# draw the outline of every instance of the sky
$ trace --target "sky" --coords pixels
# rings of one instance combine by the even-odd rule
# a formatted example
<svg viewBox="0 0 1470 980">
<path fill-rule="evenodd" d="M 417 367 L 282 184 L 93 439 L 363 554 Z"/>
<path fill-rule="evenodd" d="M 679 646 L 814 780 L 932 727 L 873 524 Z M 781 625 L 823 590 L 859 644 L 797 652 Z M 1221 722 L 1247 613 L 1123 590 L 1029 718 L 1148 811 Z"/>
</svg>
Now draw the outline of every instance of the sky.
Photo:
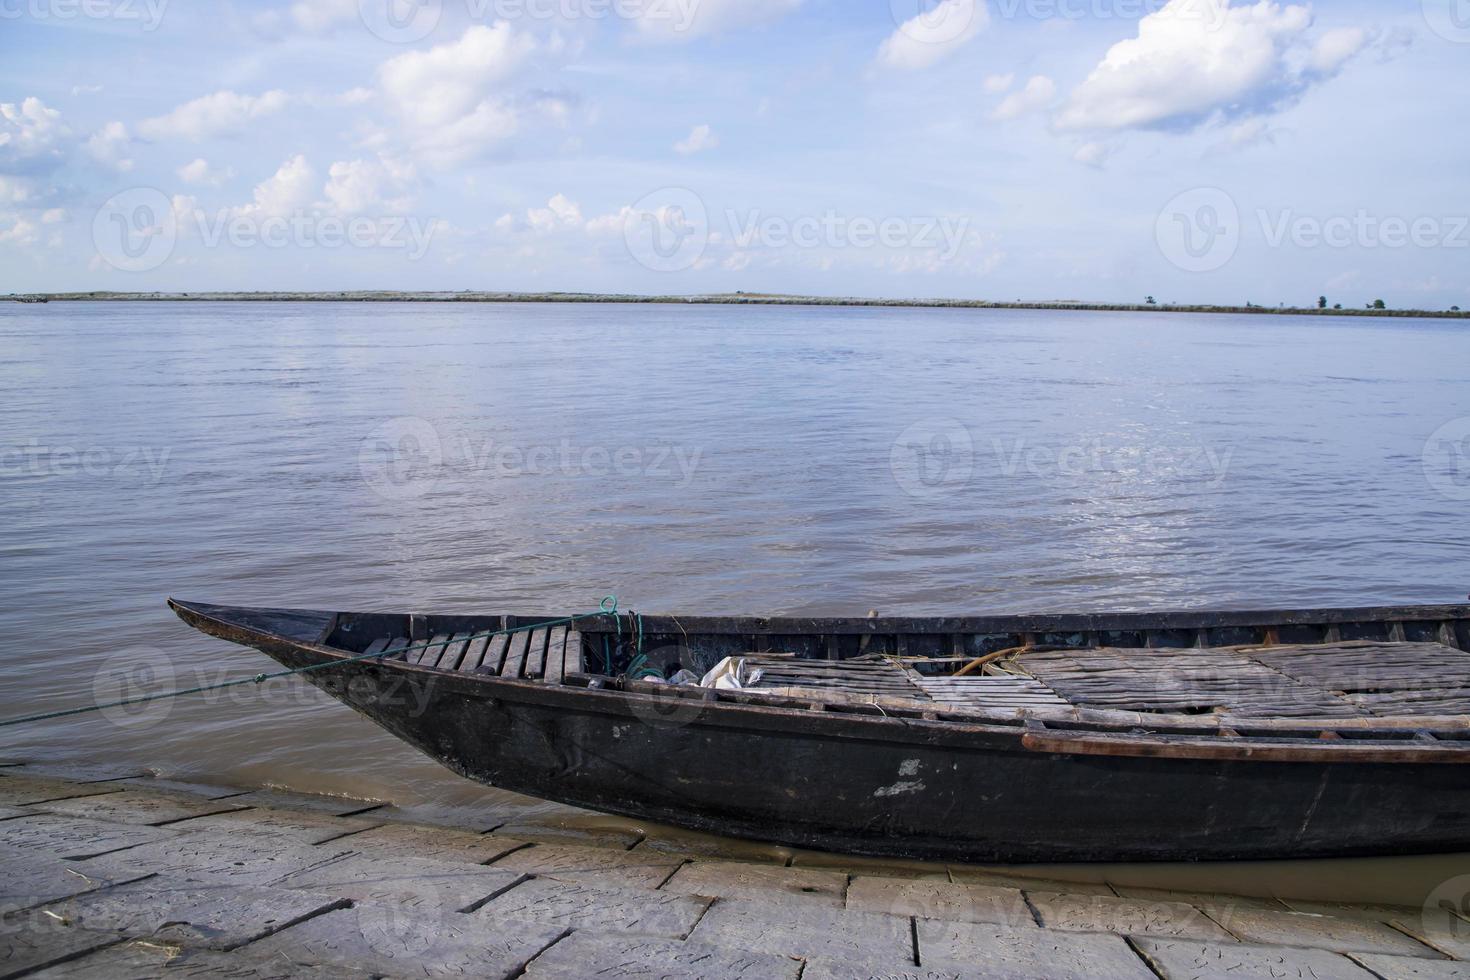
<svg viewBox="0 0 1470 980">
<path fill-rule="evenodd" d="M 0 292 L 104 290 L 500 290 L 681 294 L 730 292 L 1052 301 L 1332 305 L 1440 309 L 1470 304 L 1470 0 L 1324 0 L 1315 4 L 1213 0 L 111 0 L 0 0 Z"/>
</svg>

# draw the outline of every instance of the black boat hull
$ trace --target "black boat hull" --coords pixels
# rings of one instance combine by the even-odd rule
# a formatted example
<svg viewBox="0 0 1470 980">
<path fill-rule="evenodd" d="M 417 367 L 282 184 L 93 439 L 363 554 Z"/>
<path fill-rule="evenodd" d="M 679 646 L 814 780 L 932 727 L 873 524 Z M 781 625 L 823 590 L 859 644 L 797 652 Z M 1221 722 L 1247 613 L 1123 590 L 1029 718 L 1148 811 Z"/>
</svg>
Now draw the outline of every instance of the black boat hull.
<svg viewBox="0 0 1470 980">
<path fill-rule="evenodd" d="M 304 675 L 327 692 L 460 775 L 495 787 L 587 808 L 719 834 L 858 855 L 974 863 L 1264 859 L 1449 852 L 1470 846 L 1470 765 L 1282 762 L 1106 756 L 1040 751 L 1024 746 L 1023 731 L 843 714 L 722 704 L 716 707 L 680 698 L 479 678 L 374 662 L 343 663 Z M 306 667 L 335 659 L 332 652 L 306 643 L 243 639 L 290 668 Z"/>
</svg>

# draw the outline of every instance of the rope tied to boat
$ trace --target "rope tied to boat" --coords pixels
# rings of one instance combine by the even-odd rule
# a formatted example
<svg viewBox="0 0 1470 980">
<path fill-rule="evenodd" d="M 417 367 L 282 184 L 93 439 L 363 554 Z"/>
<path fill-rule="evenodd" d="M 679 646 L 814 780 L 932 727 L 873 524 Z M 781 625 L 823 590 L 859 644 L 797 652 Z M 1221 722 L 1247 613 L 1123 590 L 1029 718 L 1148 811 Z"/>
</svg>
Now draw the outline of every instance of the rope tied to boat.
<svg viewBox="0 0 1470 980">
<path fill-rule="evenodd" d="M 329 668 L 405 655 L 413 651 L 426 649 L 436 645 L 432 640 L 419 644 L 274 672 L 258 673 L 253 676 L 171 692 L 160 692 L 81 707 L 0 720 L 0 728 L 57 719 L 191 695 L 251 685 L 260 685 L 270 680 L 310 673 Z M 601 602 L 597 610 L 548 621 L 476 634 L 466 637 L 468 641 L 506 636 L 608 616 L 613 616 L 621 635 L 617 595 L 608 595 Z M 641 638 L 641 616 L 638 630 Z"/>
<path fill-rule="evenodd" d="M 642 614 L 630 609 L 628 614 L 632 621 L 634 648 L 629 665 L 623 675 L 635 680 L 651 676 L 664 678 L 664 672 L 648 665 L 648 659 L 644 652 L 644 631 Z M 614 675 L 613 662 L 613 652 L 623 650 L 621 619 L 615 618 L 617 641 L 611 647 L 605 634 L 603 638 L 602 648 L 605 675 L 610 676 Z"/>
</svg>

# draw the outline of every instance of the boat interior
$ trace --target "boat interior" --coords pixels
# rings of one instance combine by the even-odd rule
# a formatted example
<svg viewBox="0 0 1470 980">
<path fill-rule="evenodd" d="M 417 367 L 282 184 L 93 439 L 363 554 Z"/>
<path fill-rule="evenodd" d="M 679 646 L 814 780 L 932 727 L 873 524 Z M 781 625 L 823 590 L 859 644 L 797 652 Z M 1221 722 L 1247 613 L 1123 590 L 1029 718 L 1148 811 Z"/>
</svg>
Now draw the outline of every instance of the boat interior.
<svg viewBox="0 0 1470 980">
<path fill-rule="evenodd" d="M 353 655 L 377 655 L 431 669 L 562 685 L 647 689 L 660 686 L 702 689 L 697 680 L 719 667 L 727 680 L 702 696 L 940 717 L 957 713 L 1015 717 L 1130 713 L 1144 725 L 1210 720 L 1217 728 L 1295 719 L 1320 736 L 1396 722 L 1407 737 L 1435 738 L 1445 719 L 1470 718 L 1470 607 L 1435 607 L 1395 618 L 1382 612 L 1282 615 L 1292 622 L 1254 626 L 1250 614 L 955 620 L 770 620 L 604 615 L 573 622 L 552 617 L 335 614 L 319 640 Z"/>
</svg>

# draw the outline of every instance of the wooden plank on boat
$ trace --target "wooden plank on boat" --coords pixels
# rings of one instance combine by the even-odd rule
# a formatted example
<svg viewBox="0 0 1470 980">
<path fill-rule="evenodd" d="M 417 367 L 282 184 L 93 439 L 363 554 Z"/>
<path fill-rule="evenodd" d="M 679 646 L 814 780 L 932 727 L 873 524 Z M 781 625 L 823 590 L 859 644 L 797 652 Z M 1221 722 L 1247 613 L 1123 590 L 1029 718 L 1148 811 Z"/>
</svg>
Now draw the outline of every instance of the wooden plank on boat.
<svg viewBox="0 0 1470 980">
<path fill-rule="evenodd" d="M 424 666 L 438 668 L 447 660 L 451 659 L 456 642 L 456 634 L 450 633 L 445 635 L 445 643 L 427 656 L 422 664 Z"/>
<path fill-rule="evenodd" d="M 1070 707 L 1069 703 L 1041 682 L 1028 678 L 965 676 L 967 677 L 923 678 L 917 684 L 933 700 L 945 705 L 972 706 L 976 708 L 1053 707 Z"/>
<path fill-rule="evenodd" d="M 1280 648 L 1254 652 L 1253 659 L 1300 682 L 1340 691 L 1365 693 L 1440 689 L 1460 686 L 1470 673 L 1470 653 L 1439 643 L 1409 643 L 1359 642 L 1359 643 Z"/>
<path fill-rule="evenodd" d="M 883 658 L 857 661 L 840 661 L 808 660 L 787 656 L 752 656 L 747 658 L 747 668 L 759 677 L 752 686 L 756 689 L 801 690 L 808 699 L 851 698 L 858 699 L 884 698 L 928 701 L 927 695 L 910 677 L 908 672 L 898 661 Z"/>
<path fill-rule="evenodd" d="M 541 679 L 545 676 L 550 631 L 546 629 L 540 629 L 530 632 L 528 639 L 528 653 L 523 672 L 524 676 L 529 679 Z"/>
<path fill-rule="evenodd" d="M 390 642 L 391 638 L 387 637 L 380 637 L 372 642 L 366 649 L 363 654 L 364 657 L 371 657 L 385 652 Z"/>
<path fill-rule="evenodd" d="M 454 636 L 444 650 L 437 665 L 438 669 L 457 671 L 469 648 L 471 633 L 459 633 Z"/>
<path fill-rule="evenodd" d="M 1454 688 L 1425 691 L 1417 690 L 1367 694 L 1347 694 L 1347 698 L 1375 716 L 1384 717 L 1440 716 L 1470 714 L 1470 686 L 1462 686 Z"/>
<path fill-rule="evenodd" d="M 436 634 L 433 640 L 433 644 L 424 651 L 419 666 L 430 667 L 437 667 L 439 661 L 442 657 L 447 647 L 453 638 L 453 634 Z"/>
<path fill-rule="evenodd" d="M 507 656 L 501 672 L 502 677 L 514 679 L 520 678 L 526 662 L 531 632 L 523 632 L 510 635 Z"/>
<path fill-rule="evenodd" d="M 410 640 L 405 637 L 399 637 L 391 640 L 388 645 L 383 660 L 402 660 L 406 657 L 403 652 L 410 644 Z"/>
<path fill-rule="evenodd" d="M 565 626 L 558 626 L 549 630 L 544 678 L 547 683 L 555 685 L 561 684 L 566 671 L 566 652 L 568 631 Z"/>
<path fill-rule="evenodd" d="M 1279 666 L 1300 647 L 1278 646 L 1270 648 L 1133 650 L 1112 648 L 1043 652 L 1026 655 L 1019 662 L 1023 668 L 1070 703 L 1087 707 L 1145 712 L 1189 713 L 1227 711 L 1238 716 L 1321 718 L 1350 718 L 1364 716 L 1364 709 L 1339 696 L 1322 684 L 1291 676 Z"/>
<path fill-rule="evenodd" d="M 500 633 L 491 638 L 480 669 L 481 672 L 499 675 L 503 669 L 509 645 L 513 637 L 504 633 Z"/>
<path fill-rule="evenodd" d="M 450 638 L 449 634 L 437 634 L 429 642 L 419 645 L 419 649 L 411 651 L 409 655 L 410 662 L 422 666 L 434 666 L 437 662 L 439 656 Z"/>
<path fill-rule="evenodd" d="M 468 643 L 466 651 L 457 669 L 463 672 L 473 672 L 481 667 L 492 638 L 486 633 L 480 633 Z"/>
<path fill-rule="evenodd" d="M 567 633 L 564 660 L 563 678 L 575 673 L 580 673 L 586 670 L 588 666 L 584 663 L 583 648 L 583 636 L 580 631 L 569 629 Z"/>
</svg>

